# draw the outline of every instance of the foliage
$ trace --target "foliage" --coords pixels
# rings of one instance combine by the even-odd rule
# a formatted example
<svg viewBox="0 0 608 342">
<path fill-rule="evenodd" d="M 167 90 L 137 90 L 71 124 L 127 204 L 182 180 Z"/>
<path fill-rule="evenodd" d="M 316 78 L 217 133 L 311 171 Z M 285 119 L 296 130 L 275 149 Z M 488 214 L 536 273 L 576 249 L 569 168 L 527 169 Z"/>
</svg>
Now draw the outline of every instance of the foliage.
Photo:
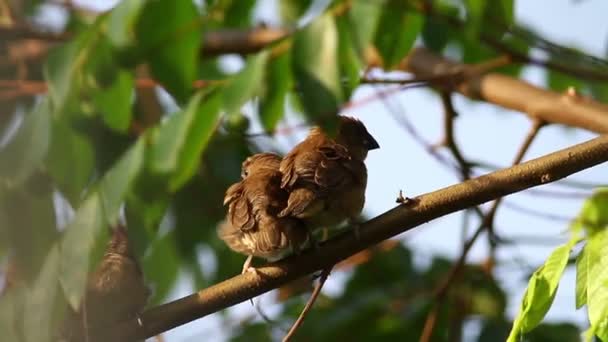
<svg viewBox="0 0 608 342">
<path fill-rule="evenodd" d="M 482 0 L 436 1 L 437 15 L 424 14 L 418 1 L 375 0 L 333 1 L 323 9 L 314 1 L 279 1 L 279 22 L 296 27 L 293 34 L 241 59 L 243 67 L 234 73 L 223 67 L 226 56 L 202 56 L 204 37 L 213 30 L 255 27 L 256 1 L 219 0 L 197 1 L 124 1 L 111 10 L 88 20 L 73 12 L 69 19 L 70 39 L 52 48 L 44 62 L 32 67 L 31 74 L 47 83 L 48 93 L 38 99 L 4 100 L 0 117 L 0 256 L 16 270 L 0 299 L 0 328 L 11 341 L 50 341 L 65 307 L 80 305 L 88 272 L 100 257 L 109 227 L 125 219 L 138 256 L 142 261 L 144 273 L 155 289 L 152 305 L 163 302 L 182 274 L 192 274 L 193 287 L 200 288 L 237 274 L 244 258 L 228 250 L 215 236 L 215 227 L 225 214 L 221 199 L 227 186 L 239 178 L 241 161 L 261 146 L 245 138 L 251 120 L 273 135 L 288 112 L 297 113 L 307 121 L 333 128 L 336 116 L 358 88 L 367 65 L 393 71 L 416 43 L 438 51 L 459 52 L 462 62 L 477 63 L 501 54 L 478 41 L 486 34 L 502 37 L 508 25 L 516 23 L 512 0 L 500 0 L 494 5 Z M 398 243 L 355 269 L 338 296 L 321 298 L 299 334 L 302 340 L 417 340 L 433 303 L 432 288 L 442 281 L 452 263 L 435 257 L 429 267 L 414 267 L 410 250 Z M 558 247 L 532 277 L 510 336 L 510 340 L 549 341 L 580 335 L 577 327 L 567 324 L 542 324 L 575 243 L 585 245 L 576 258 L 576 306 L 587 305 L 592 334 L 608 341 L 608 255 L 604 247 L 608 241 L 608 193 L 604 189 L 588 200 L 572 229 L 574 238 L 568 244 Z M 440 307 L 435 336 L 442 340 L 471 320 L 481 325 L 480 341 L 505 340 L 511 323 L 505 312 L 506 294 L 491 274 L 478 265 L 468 265 Z M 298 315 L 306 298 L 295 295 L 282 304 L 277 326 L 245 321 L 230 335 L 234 341 L 270 340 Z M 600 84 L 588 83 L 548 70 L 547 86 L 560 91 L 571 84 L 608 101 L 608 88 Z M 533 47 L 536 36 L 528 30 L 525 38 L 507 37 L 505 43 L 524 55 Z M 208 270 L 199 255 L 209 250 L 216 264 Z M 511 66 L 501 71 L 517 76 L 522 68 Z M 0 67 L 4 79 L 15 76 Z M 464 20 L 453 26 L 464 8 Z M 39 1 L 26 5 L 35 9 Z M 312 10 L 311 19 L 302 19 Z"/>
</svg>

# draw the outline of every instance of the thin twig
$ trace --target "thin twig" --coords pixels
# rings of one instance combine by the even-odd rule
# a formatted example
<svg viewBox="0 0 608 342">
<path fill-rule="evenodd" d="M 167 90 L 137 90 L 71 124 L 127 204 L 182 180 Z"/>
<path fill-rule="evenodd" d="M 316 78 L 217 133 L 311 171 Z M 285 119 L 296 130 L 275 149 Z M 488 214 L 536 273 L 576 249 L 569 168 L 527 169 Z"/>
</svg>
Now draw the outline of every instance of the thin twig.
<svg viewBox="0 0 608 342">
<path fill-rule="evenodd" d="M 435 300 L 438 305 L 445 296 L 449 288 L 462 269 L 465 263 L 469 252 L 476 241 L 483 231 L 487 228 L 489 237 L 491 242 L 491 247 L 494 243 L 495 239 L 492 227 L 496 211 L 501 201 L 501 196 L 493 202 L 492 206 L 483 218 L 482 221 L 472 236 L 464 245 L 461 253 L 457 261 L 452 267 L 438 289 L 435 292 Z M 544 124 L 543 122 L 536 120 L 524 140 L 517 152 L 512 165 L 517 165 L 522 161 L 523 157 L 541 128 Z M 435 312 L 431 311 L 427 317 L 424 330 L 428 329 L 427 335 L 423 335 L 427 340 L 431 337 L 436 323 Z"/>
<path fill-rule="evenodd" d="M 284 342 L 288 342 L 294 335 L 303 322 L 307 314 L 310 310 L 314 304 L 322 288 L 330 273 L 333 266 L 324 269 L 322 272 L 318 282 L 313 291 L 312 294 L 298 318 L 285 336 L 282 341 Z"/>
<path fill-rule="evenodd" d="M 454 121 L 458 115 L 453 105 L 451 92 L 441 91 L 440 94 L 441 99 L 444 109 L 444 133 L 443 144 L 449 149 L 453 156 L 460 166 L 462 180 L 466 180 L 470 179 L 470 163 L 463 156 L 454 138 Z"/>
</svg>

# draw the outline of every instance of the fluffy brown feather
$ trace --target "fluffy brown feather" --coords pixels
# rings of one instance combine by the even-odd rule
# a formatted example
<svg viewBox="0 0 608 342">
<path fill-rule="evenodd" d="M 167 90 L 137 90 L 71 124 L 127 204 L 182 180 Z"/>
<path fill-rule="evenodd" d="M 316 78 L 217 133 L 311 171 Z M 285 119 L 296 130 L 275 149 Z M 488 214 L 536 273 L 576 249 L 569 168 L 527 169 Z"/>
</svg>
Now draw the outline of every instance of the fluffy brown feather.
<svg viewBox="0 0 608 342">
<path fill-rule="evenodd" d="M 224 202 L 228 207 L 227 219 L 218 226 L 218 235 L 232 250 L 246 255 L 260 257 L 270 260 L 277 260 L 293 251 L 298 251 L 304 246 L 308 238 L 308 232 L 300 220 L 292 217 L 278 217 L 278 213 L 287 205 L 288 193 L 280 187 L 281 175 L 279 168 L 281 158 L 275 154 L 267 153 L 260 153 L 249 158 L 243 163 L 242 174 L 244 178 L 239 182 L 233 185 L 227 190 Z"/>
<path fill-rule="evenodd" d="M 306 138 L 284 157 L 281 163 L 280 170 L 282 174 L 281 187 L 289 193 L 288 203 L 286 208 L 279 213 L 280 217 L 297 217 L 302 219 L 308 224 L 309 228 L 316 228 L 338 224 L 346 219 L 355 218 L 361 211 L 365 201 L 365 192 L 367 181 L 367 172 L 364 162 L 369 150 L 380 148 L 378 144 L 360 121 L 351 117 L 341 116 L 336 136 L 332 138 L 319 127 L 314 127 Z"/>
</svg>

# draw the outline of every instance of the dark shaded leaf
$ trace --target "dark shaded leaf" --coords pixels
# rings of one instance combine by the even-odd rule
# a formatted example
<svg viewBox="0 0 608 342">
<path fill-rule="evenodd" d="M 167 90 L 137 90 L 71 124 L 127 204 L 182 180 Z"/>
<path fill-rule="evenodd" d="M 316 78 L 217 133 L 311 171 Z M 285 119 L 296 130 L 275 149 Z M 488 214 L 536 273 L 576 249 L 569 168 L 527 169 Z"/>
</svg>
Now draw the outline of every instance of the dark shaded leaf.
<svg viewBox="0 0 608 342">
<path fill-rule="evenodd" d="M 67 120 L 60 118 L 53 121 L 53 131 L 50 148 L 46 162 L 47 167 L 50 174 L 59 187 L 60 190 L 73 206 L 77 206 L 82 198 L 84 190 L 91 180 L 95 166 L 95 153 L 93 145 L 87 136 L 68 124 Z"/>
<path fill-rule="evenodd" d="M 201 21 L 196 6 L 189 0 L 175 2 L 166 0 L 146 1 L 136 27 L 136 35 L 142 55 L 147 59 L 153 76 L 181 103 L 185 102 L 191 93 L 197 70 L 201 40 Z"/>
<path fill-rule="evenodd" d="M 59 285 L 60 255 L 58 246 L 56 244 L 49 252 L 40 273 L 33 286 L 29 289 L 24 302 L 24 316 L 28 318 L 23 321 L 25 338 L 26 341 L 36 342 L 43 341 L 53 341 L 53 337 L 56 333 L 56 327 L 58 322 L 55 308 L 58 301 L 59 289 Z"/>
<path fill-rule="evenodd" d="M 390 4 L 384 7 L 382 11 L 382 15 L 379 22 L 379 26 L 374 41 L 383 59 L 385 69 L 390 69 L 395 68 L 398 64 L 406 55 L 412 47 L 419 34 L 420 34 L 424 25 L 424 17 L 418 13 L 404 10 L 395 10 L 398 0 L 392 0 Z"/>
<path fill-rule="evenodd" d="M 24 116 L 23 121 L 16 134 L 4 147 L 0 147 L 0 178 L 6 184 L 10 186 L 16 186 L 24 182 L 42 163 L 46 155 L 49 146 L 51 125 L 50 119 L 51 115 L 48 109 L 48 101 L 42 101 L 32 112 Z"/>
<path fill-rule="evenodd" d="M 287 52 L 273 59 L 268 63 L 264 85 L 266 87 L 260 97 L 259 106 L 259 111 L 260 119 L 264 128 L 268 132 L 273 132 L 276 126 L 283 116 L 285 111 L 286 95 L 291 86 L 292 81 L 290 68 L 291 60 L 291 55 Z"/>
<path fill-rule="evenodd" d="M 327 125 L 333 123 L 329 119 L 334 118 L 343 99 L 341 90 L 338 60 L 338 37 L 333 15 L 323 14 L 295 35 L 293 49 L 293 64 L 298 94 L 308 117 L 315 122 L 322 122 Z"/>
<path fill-rule="evenodd" d="M 174 235 L 170 232 L 156 240 L 151 244 L 148 252 L 142 263 L 143 270 L 147 280 L 154 290 L 153 296 L 148 304 L 157 305 L 166 298 L 176 281 L 179 271 L 180 260 L 175 247 Z"/>
</svg>

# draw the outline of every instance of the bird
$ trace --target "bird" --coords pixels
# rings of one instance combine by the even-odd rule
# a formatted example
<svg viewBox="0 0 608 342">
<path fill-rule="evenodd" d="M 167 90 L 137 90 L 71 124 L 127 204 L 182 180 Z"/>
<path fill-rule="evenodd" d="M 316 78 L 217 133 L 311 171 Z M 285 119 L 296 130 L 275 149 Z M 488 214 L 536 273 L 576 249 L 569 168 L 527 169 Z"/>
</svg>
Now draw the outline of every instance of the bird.
<svg viewBox="0 0 608 342">
<path fill-rule="evenodd" d="M 337 225 L 346 220 L 355 220 L 362 210 L 365 202 L 365 191 L 367 183 L 367 170 L 364 162 L 369 151 L 380 148 L 379 144 L 367 130 L 364 124 L 357 119 L 347 116 L 339 116 L 337 133 L 333 137 L 329 135 L 319 126 L 313 127 L 306 138 L 292 149 L 282 160 L 279 169 L 282 175 L 281 182 L 281 187 L 289 193 L 287 205 L 277 216 L 282 217 L 295 217 L 303 220 L 310 231 Z"/>
<path fill-rule="evenodd" d="M 304 249 L 309 239 L 309 233 L 301 220 L 290 216 L 279 217 L 278 213 L 286 207 L 289 194 L 281 186 L 281 174 L 279 170 L 281 159 L 278 155 L 271 153 L 258 153 L 246 159 L 242 165 L 242 179 L 227 189 L 223 204 L 229 207 L 226 219 L 218 225 L 218 235 L 232 250 L 248 256 L 243 266 L 242 273 L 255 269 L 251 267 L 252 257 L 259 257 L 271 261 L 276 261 L 292 253 L 297 253 Z"/>
<path fill-rule="evenodd" d="M 125 227 L 120 225 L 113 228 L 111 237 L 101 260 L 95 269 L 88 277 L 84 298 L 78 311 L 69 310 L 66 317 L 62 334 L 65 341 L 96 341 L 95 332 L 104 332 L 100 329 L 111 328 L 115 324 L 130 319 L 137 318 L 140 323 L 139 316 L 146 305 L 151 292 L 150 288 L 146 285 L 143 274 L 139 264 L 132 251 Z"/>
</svg>

